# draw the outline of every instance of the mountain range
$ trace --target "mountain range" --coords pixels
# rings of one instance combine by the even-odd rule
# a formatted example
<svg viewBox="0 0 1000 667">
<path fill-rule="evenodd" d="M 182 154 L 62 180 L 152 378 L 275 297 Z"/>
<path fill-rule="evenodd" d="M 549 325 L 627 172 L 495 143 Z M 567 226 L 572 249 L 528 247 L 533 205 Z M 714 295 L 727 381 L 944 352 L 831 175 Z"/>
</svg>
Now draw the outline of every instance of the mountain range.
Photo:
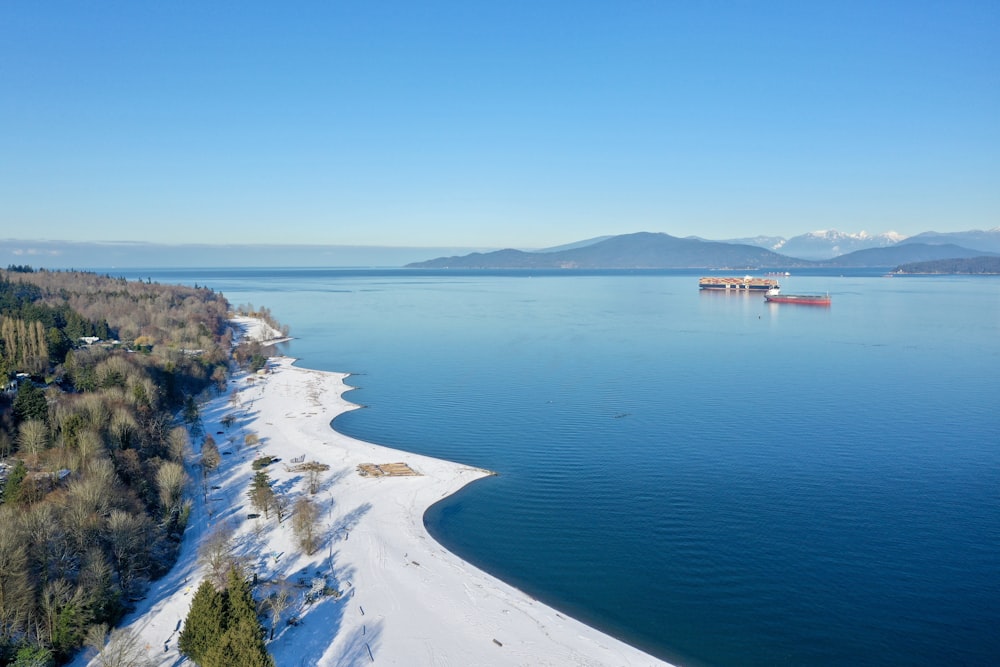
<svg viewBox="0 0 1000 667">
<path fill-rule="evenodd" d="M 926 232 L 906 239 L 897 234 L 848 234 L 833 230 L 808 233 L 787 239 L 773 235 L 718 241 L 695 237 L 679 238 L 657 232 L 596 237 L 533 251 L 474 247 L 359 246 L 268 244 L 177 244 L 0 239 L 0 266 L 25 265 L 49 269 L 72 268 L 104 271 L 129 268 L 236 267 L 319 267 L 356 268 L 441 267 L 539 268 L 577 267 L 584 268 L 769 268 L 857 266 L 894 267 L 903 263 L 981 256 L 1000 255 L 1000 228 L 950 233 Z"/>
<path fill-rule="evenodd" d="M 803 259 L 818 260 L 831 259 L 854 251 L 895 246 L 899 244 L 920 243 L 932 245 L 951 244 L 987 252 L 1000 252 L 1000 228 L 986 231 L 978 230 L 951 233 L 925 232 L 908 238 L 895 232 L 872 234 L 863 231 L 856 233 L 847 233 L 834 230 L 826 230 L 811 232 L 790 238 L 761 236 L 752 238 L 727 240 L 728 243 L 753 245 L 766 248 L 787 256 Z"/>
<path fill-rule="evenodd" d="M 745 268 L 750 269 L 820 267 L 892 267 L 903 263 L 1000 255 L 1000 228 L 991 230 L 948 233 L 929 232 L 908 238 L 893 234 L 868 235 L 864 233 L 853 235 L 832 231 L 816 232 L 786 240 L 776 237 L 712 241 L 695 237 L 681 238 L 662 233 L 644 232 L 592 239 L 535 252 L 511 249 L 440 258 L 408 264 L 409 268 L 570 268 L 588 269 L 609 268 Z M 795 250 L 807 256 L 790 256 L 788 248 Z"/>
<path fill-rule="evenodd" d="M 733 239 L 726 242 L 760 246 L 787 256 L 812 260 L 826 260 L 854 251 L 893 246 L 907 238 L 894 232 L 878 234 L 869 234 L 864 231 L 857 233 L 847 233 L 834 230 L 823 230 L 804 234 L 787 239 L 780 237 L 758 237 L 751 239 Z"/>
</svg>

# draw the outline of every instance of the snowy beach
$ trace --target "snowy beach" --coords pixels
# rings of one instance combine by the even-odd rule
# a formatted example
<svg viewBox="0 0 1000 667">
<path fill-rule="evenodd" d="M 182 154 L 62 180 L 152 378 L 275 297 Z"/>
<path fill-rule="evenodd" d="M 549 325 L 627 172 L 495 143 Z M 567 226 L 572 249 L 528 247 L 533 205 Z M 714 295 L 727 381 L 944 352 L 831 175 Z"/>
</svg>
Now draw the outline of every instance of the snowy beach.
<svg viewBox="0 0 1000 667">
<path fill-rule="evenodd" d="M 222 462 L 202 486 L 199 471 L 191 469 L 196 498 L 177 565 L 165 578 L 155 582 L 125 624 L 140 637 L 155 665 L 177 665 L 184 661 L 176 644 L 194 592 L 206 573 L 197 558 L 199 545 L 222 524 L 234 530 L 234 554 L 243 560 L 256 580 L 258 600 L 281 587 L 291 592 L 289 604 L 278 616 L 269 650 L 278 665 L 664 665 L 661 661 L 562 614 L 476 568 L 444 549 L 427 534 L 422 518 L 428 506 L 491 472 L 371 444 L 336 433 L 329 424 L 338 414 L 358 407 L 344 399 L 344 375 L 295 367 L 291 359 L 271 359 L 266 373 L 234 376 L 229 392 L 201 406 L 204 431 L 218 443 Z M 312 555 L 306 555 L 293 534 L 293 518 L 258 517 L 248 498 L 253 461 L 266 455 L 277 459 L 265 468 L 277 492 L 293 503 L 305 495 L 318 504 L 320 545 Z M 311 496 L 302 462 L 315 462 L 329 467 L 320 477 L 318 491 Z M 248 336 L 260 335 L 251 321 L 243 330 Z M 362 475 L 364 464 L 379 466 Z M 266 614 L 264 624 L 270 631 L 271 617 Z M 195 459 L 201 443 L 194 439 Z"/>
</svg>

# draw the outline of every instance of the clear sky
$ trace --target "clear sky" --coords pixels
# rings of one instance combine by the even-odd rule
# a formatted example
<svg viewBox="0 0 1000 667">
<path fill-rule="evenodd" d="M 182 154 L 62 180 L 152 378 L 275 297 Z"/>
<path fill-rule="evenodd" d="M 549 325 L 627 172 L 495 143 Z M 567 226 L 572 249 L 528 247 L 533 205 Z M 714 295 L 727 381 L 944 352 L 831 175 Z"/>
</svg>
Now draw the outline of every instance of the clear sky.
<svg viewBox="0 0 1000 667">
<path fill-rule="evenodd" d="M 542 247 L 603 235 L 646 231 L 724 239 L 760 234 L 790 236 L 817 229 L 880 232 L 956 231 L 1000 227 L 1000 1 L 851 1 L 496 1 L 148 2 L 42 2 L 11 0 L 0 3 L 0 238 L 208 243 L 299 243 L 422 246 Z"/>
</svg>

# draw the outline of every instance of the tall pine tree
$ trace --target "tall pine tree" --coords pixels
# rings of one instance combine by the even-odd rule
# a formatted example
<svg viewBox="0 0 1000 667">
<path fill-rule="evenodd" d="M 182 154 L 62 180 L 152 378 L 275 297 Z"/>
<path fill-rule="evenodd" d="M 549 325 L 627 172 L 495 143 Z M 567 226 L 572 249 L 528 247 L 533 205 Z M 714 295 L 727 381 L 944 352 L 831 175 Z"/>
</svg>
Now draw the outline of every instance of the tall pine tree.
<svg viewBox="0 0 1000 667">
<path fill-rule="evenodd" d="M 219 643 L 225 633 L 227 617 L 226 602 L 224 594 L 216 590 L 209 581 L 205 579 L 199 587 L 194 597 L 178 643 L 180 650 L 197 664 L 201 665 L 208 650 Z"/>
<path fill-rule="evenodd" d="M 227 581 L 227 617 L 230 625 L 242 619 L 258 622 L 256 603 L 253 598 L 250 585 L 239 567 L 235 567 L 229 570 Z"/>
<path fill-rule="evenodd" d="M 210 648 L 204 655 L 199 667 L 230 667 L 237 665 L 248 667 L 274 667 L 273 660 L 267 652 L 264 642 L 264 630 L 258 618 L 256 604 L 249 584 L 239 568 L 233 568 L 229 573 L 227 584 L 227 603 L 226 608 L 227 628 L 220 641 Z"/>
<path fill-rule="evenodd" d="M 207 579 L 202 583 L 195 595 L 179 641 L 180 650 L 200 667 L 274 667 L 274 663 L 265 646 L 264 639 L 265 633 L 257 615 L 257 607 L 249 584 L 238 567 L 229 571 L 226 591 L 219 593 Z"/>
<path fill-rule="evenodd" d="M 258 621 L 239 617 L 229 628 L 218 643 L 208 650 L 200 664 L 201 667 L 274 667 L 273 658 L 267 653 L 261 633 L 261 627 Z"/>
</svg>

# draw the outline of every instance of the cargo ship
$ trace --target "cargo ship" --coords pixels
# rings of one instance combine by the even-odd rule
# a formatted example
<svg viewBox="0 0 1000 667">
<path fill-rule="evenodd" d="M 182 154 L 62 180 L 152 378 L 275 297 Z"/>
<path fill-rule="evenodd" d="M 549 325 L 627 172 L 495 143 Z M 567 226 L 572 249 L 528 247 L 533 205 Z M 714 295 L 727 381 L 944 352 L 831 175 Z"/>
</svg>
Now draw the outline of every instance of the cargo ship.
<svg viewBox="0 0 1000 667">
<path fill-rule="evenodd" d="M 808 295 L 782 294 L 777 291 L 768 291 L 765 295 L 765 301 L 775 303 L 789 303 L 806 305 L 831 306 L 831 298 L 829 294 L 823 295 Z"/>
<path fill-rule="evenodd" d="M 750 276 L 741 277 L 704 277 L 700 279 L 699 286 L 701 290 L 719 290 L 726 291 L 730 290 L 756 292 L 765 292 L 779 288 L 779 284 L 777 280 L 765 278 L 757 278 Z"/>
</svg>

